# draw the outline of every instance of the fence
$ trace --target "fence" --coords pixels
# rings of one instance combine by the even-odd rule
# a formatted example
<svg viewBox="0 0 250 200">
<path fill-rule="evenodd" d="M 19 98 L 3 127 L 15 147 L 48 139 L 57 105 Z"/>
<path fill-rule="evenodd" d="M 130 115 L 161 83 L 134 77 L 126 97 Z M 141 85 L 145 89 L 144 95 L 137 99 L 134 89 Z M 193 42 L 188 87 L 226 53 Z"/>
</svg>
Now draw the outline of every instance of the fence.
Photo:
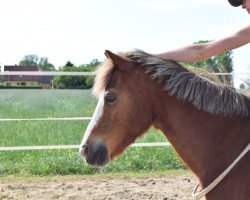
<svg viewBox="0 0 250 200">
<path fill-rule="evenodd" d="M 94 72 L 44 72 L 40 71 L 36 72 L 32 71 L 3 71 L 5 72 L 0 72 L 0 76 L 14 76 L 18 75 L 19 76 L 51 76 L 90 76 L 94 75 Z M 40 150 L 61 149 L 74 149 L 79 148 L 79 145 L 56 145 L 52 146 L 26 146 L 6 147 L 0 147 L 0 151 L 8 151 L 27 150 Z M 0 119 L 0 122 L 17 121 L 60 121 L 81 120 L 91 120 L 91 117 L 72 117 L 68 118 L 38 118 L 10 119 Z M 135 147 L 145 147 L 160 146 L 170 146 L 170 143 L 166 142 L 157 142 L 153 143 L 136 143 L 130 146 Z M 235 74 L 233 73 L 214 73 L 217 75 L 224 75 L 235 76 Z M 247 74 L 245 73 L 236 73 L 239 74 Z"/>
</svg>

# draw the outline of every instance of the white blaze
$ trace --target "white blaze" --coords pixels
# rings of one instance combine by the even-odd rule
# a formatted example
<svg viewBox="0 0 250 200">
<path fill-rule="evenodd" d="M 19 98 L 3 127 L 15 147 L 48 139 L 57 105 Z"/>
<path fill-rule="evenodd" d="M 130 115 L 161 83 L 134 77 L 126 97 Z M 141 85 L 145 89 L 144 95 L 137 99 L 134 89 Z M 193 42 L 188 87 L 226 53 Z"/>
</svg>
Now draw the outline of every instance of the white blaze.
<svg viewBox="0 0 250 200">
<path fill-rule="evenodd" d="M 94 128 L 98 121 L 101 117 L 103 113 L 104 99 L 104 94 L 101 94 L 98 101 L 97 105 L 92 118 L 85 132 L 83 139 L 81 143 L 80 150 L 81 151 L 82 146 L 85 144 L 91 133 L 93 128 Z"/>
</svg>

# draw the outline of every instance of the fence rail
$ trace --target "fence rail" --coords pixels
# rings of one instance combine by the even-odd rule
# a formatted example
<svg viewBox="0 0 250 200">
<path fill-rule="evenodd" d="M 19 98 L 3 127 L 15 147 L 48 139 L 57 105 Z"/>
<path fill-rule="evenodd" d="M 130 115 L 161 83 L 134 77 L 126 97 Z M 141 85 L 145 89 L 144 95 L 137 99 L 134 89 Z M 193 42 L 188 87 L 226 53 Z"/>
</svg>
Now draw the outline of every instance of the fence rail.
<svg viewBox="0 0 250 200">
<path fill-rule="evenodd" d="M 0 122 L 16 121 L 66 121 L 81 120 L 91 120 L 91 117 L 70 117 L 66 118 L 67 117 L 63 118 L 25 118 L 9 119 L 11 118 L 7 119 L 9 118 L 5 119 L 0 119 Z"/>
<path fill-rule="evenodd" d="M 90 76 L 95 75 L 95 72 L 79 72 L 73 71 L 75 72 L 65 71 L 0 71 L 0 76 L 37 76 Z M 237 75 L 250 75 L 250 72 L 233 72 L 229 73 L 209 73 L 207 74 L 222 75 L 226 76 Z M 200 73 L 203 74 L 205 73 Z"/>
<path fill-rule="evenodd" d="M 24 146 L 6 147 L 0 147 L 0 151 L 16 151 L 33 150 L 47 150 L 64 149 L 79 149 L 80 145 L 54 145 L 52 146 Z M 157 147 L 166 146 L 170 146 L 172 145 L 168 142 L 155 142 L 153 143 L 135 143 L 130 146 L 131 147 Z"/>
<path fill-rule="evenodd" d="M 0 75 L 31 75 L 44 76 L 48 76 L 67 75 L 65 76 L 70 75 L 78 76 L 87 75 L 95 75 L 95 72 L 91 72 L 73 71 L 0 71 Z M 229 73 L 225 72 L 219 73 L 208 72 L 207 74 L 224 75 L 237 75 L 235 74 L 244 75 L 249 75 L 250 73 L 249 71 L 235 72 L 234 71 Z M 201 74 L 204 74 L 204 72 L 201 72 Z"/>
<path fill-rule="evenodd" d="M 87 76 L 95 75 L 95 72 L 52 72 L 36 71 L 2 71 L 1 73 L 0 71 L 0 75 L 5 76 L 5 75 L 10 76 L 42 76 L 84 76 L 89 75 Z"/>
</svg>

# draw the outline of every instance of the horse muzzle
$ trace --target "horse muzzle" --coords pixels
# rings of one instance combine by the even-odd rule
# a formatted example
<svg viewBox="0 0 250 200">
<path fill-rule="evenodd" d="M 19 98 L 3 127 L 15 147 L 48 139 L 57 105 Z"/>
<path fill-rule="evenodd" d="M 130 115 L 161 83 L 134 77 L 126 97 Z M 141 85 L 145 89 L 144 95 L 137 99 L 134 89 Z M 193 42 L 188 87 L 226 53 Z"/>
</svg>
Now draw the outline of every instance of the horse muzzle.
<svg viewBox="0 0 250 200">
<path fill-rule="evenodd" d="M 109 161 L 110 159 L 107 146 L 104 142 L 100 142 L 96 143 L 92 142 L 91 144 L 84 144 L 81 148 L 80 153 L 85 159 L 88 164 L 98 166 L 102 166 L 106 165 Z"/>
</svg>

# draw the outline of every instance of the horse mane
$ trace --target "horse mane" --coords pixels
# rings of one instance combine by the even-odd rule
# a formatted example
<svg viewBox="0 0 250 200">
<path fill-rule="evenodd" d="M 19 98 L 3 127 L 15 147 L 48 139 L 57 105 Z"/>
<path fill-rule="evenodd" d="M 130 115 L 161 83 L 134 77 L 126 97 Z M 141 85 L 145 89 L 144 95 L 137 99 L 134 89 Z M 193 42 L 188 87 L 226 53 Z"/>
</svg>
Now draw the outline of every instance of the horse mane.
<svg viewBox="0 0 250 200">
<path fill-rule="evenodd" d="M 189 102 L 198 109 L 212 114 L 216 114 L 224 116 L 234 116 L 234 115 L 246 117 L 250 117 L 250 99 L 242 94 L 238 93 L 231 87 L 222 83 L 216 83 L 185 68 L 180 64 L 171 60 L 163 60 L 156 56 L 152 55 L 140 50 L 135 50 L 135 51 L 119 54 L 137 65 L 144 68 L 145 72 L 150 75 L 152 79 L 156 80 L 164 85 L 163 90 L 167 91 L 169 95 L 175 97 L 178 101 Z M 98 96 L 107 86 L 111 77 L 111 75 L 115 67 L 109 58 L 105 65 L 101 65 L 97 71 L 93 92 Z"/>
</svg>

